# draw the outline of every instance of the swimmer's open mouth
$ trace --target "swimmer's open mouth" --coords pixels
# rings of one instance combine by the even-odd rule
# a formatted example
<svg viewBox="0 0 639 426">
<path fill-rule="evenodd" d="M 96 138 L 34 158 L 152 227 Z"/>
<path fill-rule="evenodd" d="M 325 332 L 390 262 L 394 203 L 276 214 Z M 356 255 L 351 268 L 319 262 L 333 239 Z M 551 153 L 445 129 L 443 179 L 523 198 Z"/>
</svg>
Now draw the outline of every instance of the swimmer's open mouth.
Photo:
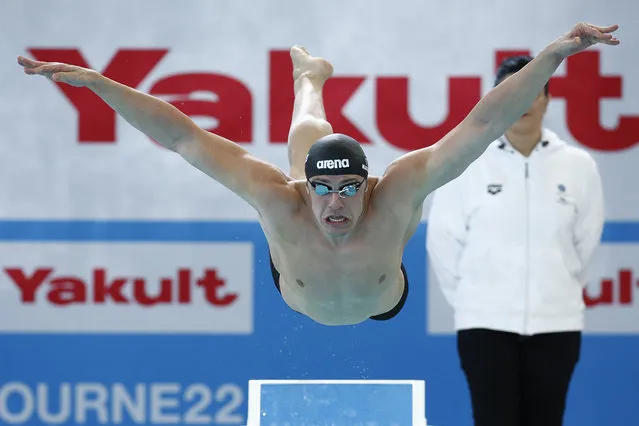
<svg viewBox="0 0 639 426">
<path fill-rule="evenodd" d="M 332 215 L 325 218 L 324 221 L 331 224 L 343 224 L 349 221 L 346 217 L 339 215 Z"/>
</svg>

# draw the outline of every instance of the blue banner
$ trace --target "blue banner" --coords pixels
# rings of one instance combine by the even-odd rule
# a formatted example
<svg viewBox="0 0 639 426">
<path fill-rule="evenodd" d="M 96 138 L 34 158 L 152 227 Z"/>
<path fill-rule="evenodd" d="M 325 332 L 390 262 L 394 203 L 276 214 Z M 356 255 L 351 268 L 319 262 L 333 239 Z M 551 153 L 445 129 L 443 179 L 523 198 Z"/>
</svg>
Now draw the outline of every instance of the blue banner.
<svg viewBox="0 0 639 426">
<path fill-rule="evenodd" d="M 185 244 L 204 242 L 251 242 L 254 247 L 254 298 L 253 333 L 246 335 L 168 334 L 74 334 L 5 333 L 0 336 L 0 424 L 45 425 L 105 424 L 110 425 L 191 424 L 243 425 L 246 421 L 248 380 L 253 379 L 417 379 L 426 381 L 426 417 L 435 426 L 472 424 L 469 396 L 457 355 L 455 337 L 451 335 L 429 335 L 427 331 L 427 258 L 424 244 L 427 226 L 422 223 L 406 248 L 404 261 L 410 281 L 410 294 L 402 312 L 390 322 L 369 321 L 356 326 L 336 327 L 322 326 L 290 310 L 281 299 L 272 282 L 266 242 L 257 223 L 181 222 L 22 222 L 2 221 L 0 225 L 1 244 L 54 242 L 61 243 L 91 242 L 105 245 L 111 242 Z M 567 406 L 566 425 L 593 426 L 631 424 L 637 417 L 636 401 L 639 391 L 639 335 L 587 335 L 584 339 L 581 359 L 576 370 Z M 610 223 L 605 229 L 604 244 L 639 242 L 639 226 L 634 223 Z M 3 323 L 20 320 L 0 314 Z M 78 317 L 77 322 L 91 319 Z"/>
</svg>

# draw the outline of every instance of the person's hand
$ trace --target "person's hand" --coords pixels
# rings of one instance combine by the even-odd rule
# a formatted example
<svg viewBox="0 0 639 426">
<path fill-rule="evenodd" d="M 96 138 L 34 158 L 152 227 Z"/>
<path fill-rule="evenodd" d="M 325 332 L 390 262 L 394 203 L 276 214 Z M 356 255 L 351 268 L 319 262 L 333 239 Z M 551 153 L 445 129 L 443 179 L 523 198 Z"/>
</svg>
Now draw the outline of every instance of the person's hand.
<svg viewBox="0 0 639 426">
<path fill-rule="evenodd" d="M 618 25 L 614 25 L 606 27 L 602 27 L 584 23 L 578 23 L 567 33 L 554 42 L 557 52 L 564 57 L 568 57 L 584 50 L 593 45 L 600 43 L 608 45 L 617 45 L 621 42 L 611 34 L 619 28 Z"/>
<path fill-rule="evenodd" d="M 18 56 L 18 63 L 23 67 L 25 74 L 32 75 L 42 75 L 56 82 L 62 82 L 77 87 L 85 87 L 96 81 L 100 74 L 93 70 L 77 66 L 54 62 L 46 62 L 36 61 L 20 56 Z"/>
</svg>

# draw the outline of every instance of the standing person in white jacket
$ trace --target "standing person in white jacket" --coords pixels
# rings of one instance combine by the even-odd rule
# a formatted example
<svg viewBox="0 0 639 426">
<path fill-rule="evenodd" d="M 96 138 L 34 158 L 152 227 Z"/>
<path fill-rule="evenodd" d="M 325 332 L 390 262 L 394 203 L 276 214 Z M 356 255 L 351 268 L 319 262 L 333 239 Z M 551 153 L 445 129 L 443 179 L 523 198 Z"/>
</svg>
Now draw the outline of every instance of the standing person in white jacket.
<svg viewBox="0 0 639 426">
<path fill-rule="evenodd" d="M 476 426 L 562 425 L 569 385 L 580 354 L 584 312 L 583 292 L 585 271 L 601 238 L 604 216 L 602 186 L 596 162 L 585 150 L 567 144 L 542 124 L 549 100 L 547 84 L 529 110 L 458 177 L 435 192 L 428 221 L 427 246 L 431 265 L 446 298 L 453 308 L 459 358 L 469 386 Z M 533 58 L 520 56 L 508 58 L 499 66 L 495 86 L 524 67 Z"/>
</svg>

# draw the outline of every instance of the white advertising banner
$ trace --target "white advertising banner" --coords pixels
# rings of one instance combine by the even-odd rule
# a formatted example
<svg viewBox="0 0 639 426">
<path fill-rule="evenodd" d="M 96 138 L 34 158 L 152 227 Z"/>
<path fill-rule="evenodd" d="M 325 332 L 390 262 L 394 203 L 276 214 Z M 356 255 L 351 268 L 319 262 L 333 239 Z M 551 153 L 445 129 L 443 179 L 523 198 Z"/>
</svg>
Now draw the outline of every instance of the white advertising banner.
<svg viewBox="0 0 639 426">
<path fill-rule="evenodd" d="M 1 111 L 0 192 L 12 202 L 0 205 L 1 217 L 40 218 L 104 218 L 255 219 L 255 214 L 247 204 L 172 153 L 160 148 L 121 119 L 87 89 L 79 89 L 24 74 L 13 58 L 23 55 L 42 60 L 67 62 L 90 67 L 118 81 L 170 101 L 204 127 L 240 143 L 257 156 L 288 170 L 285 142 L 292 110 L 292 71 L 287 49 L 299 43 L 334 62 L 335 75 L 325 88 L 326 111 L 336 131 L 352 135 L 366 145 L 373 174 L 381 174 L 390 161 L 407 151 L 434 143 L 460 121 L 492 84 L 496 60 L 509 51 L 536 53 L 578 21 L 621 24 L 619 36 L 628 47 L 597 48 L 569 59 L 558 71 L 551 84 L 553 97 L 545 123 L 569 142 L 589 148 L 599 161 L 604 179 L 609 219 L 632 220 L 639 218 L 639 192 L 630 188 L 639 154 L 639 80 L 635 72 L 639 63 L 630 46 L 639 38 L 639 28 L 630 17 L 638 15 L 636 2 L 593 3 L 584 8 L 582 1 L 492 2 L 489 10 L 482 2 L 451 1 L 447 2 L 400 2 L 328 1 L 316 6 L 281 0 L 265 2 L 150 1 L 132 2 L 116 0 L 96 2 L 80 12 L 74 2 L 11 2 L 3 4 L 0 16 L 3 85 Z"/>
<path fill-rule="evenodd" d="M 121 333 L 170 332 L 213 334 L 250 334 L 253 330 L 253 248 L 251 244 L 235 243 L 199 244 L 195 245 L 156 243 L 152 244 L 134 243 L 86 243 L 58 244 L 11 243 L 0 245 L 1 264 L 0 277 L 0 332 L 116 332 Z"/>
</svg>

